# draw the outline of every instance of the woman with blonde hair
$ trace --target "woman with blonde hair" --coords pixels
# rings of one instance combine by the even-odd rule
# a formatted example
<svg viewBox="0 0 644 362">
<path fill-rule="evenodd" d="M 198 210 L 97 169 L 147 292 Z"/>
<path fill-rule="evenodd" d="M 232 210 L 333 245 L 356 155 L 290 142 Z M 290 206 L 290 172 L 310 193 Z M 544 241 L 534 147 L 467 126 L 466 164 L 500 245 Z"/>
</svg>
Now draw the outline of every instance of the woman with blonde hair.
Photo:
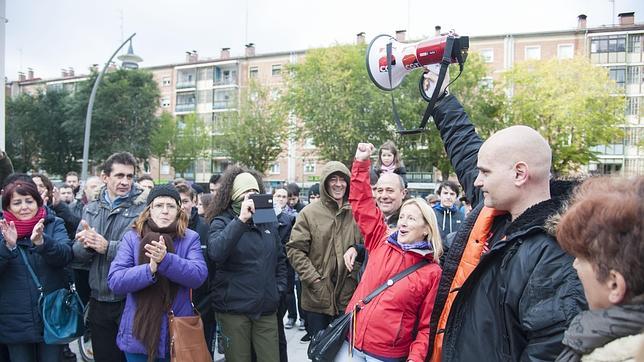
<svg viewBox="0 0 644 362">
<path fill-rule="evenodd" d="M 205 280 L 208 272 L 204 259 L 198 234 L 188 228 L 188 217 L 180 206 L 181 200 L 178 192 L 171 184 L 153 187 L 147 199 L 147 205 L 135 223 L 133 229 L 125 234 L 108 274 L 108 284 L 114 293 L 127 295 L 125 307 L 121 319 L 117 340 L 118 347 L 125 352 L 128 361 L 169 361 L 169 351 L 168 314 L 170 307 L 175 316 L 193 316 L 193 307 L 191 301 L 190 290 L 201 286 Z"/>
<path fill-rule="evenodd" d="M 364 237 L 366 248 L 369 254 L 369 263 L 346 311 L 354 311 L 354 322 L 349 333 L 353 357 L 348 357 L 350 344 L 345 342 L 334 361 L 424 361 L 427 354 L 429 338 L 429 322 L 441 274 L 441 269 L 438 262 L 443 250 L 435 214 L 424 200 L 416 198 L 405 201 L 401 208 L 396 230 L 391 232 L 384 220 L 383 214 L 373 202 L 369 180 L 370 156 L 374 149 L 372 144 L 360 143 L 353 164 L 349 198 L 355 219 Z M 384 283 L 411 266 L 423 262 L 427 263 L 380 293 L 367 304 L 362 303 L 364 298 Z"/>
</svg>

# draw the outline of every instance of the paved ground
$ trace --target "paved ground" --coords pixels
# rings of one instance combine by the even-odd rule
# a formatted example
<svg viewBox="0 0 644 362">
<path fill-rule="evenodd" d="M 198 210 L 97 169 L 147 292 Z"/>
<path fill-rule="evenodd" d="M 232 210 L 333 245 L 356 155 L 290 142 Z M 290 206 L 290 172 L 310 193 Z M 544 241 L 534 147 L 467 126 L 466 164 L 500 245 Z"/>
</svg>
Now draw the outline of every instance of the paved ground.
<svg viewBox="0 0 644 362">
<path fill-rule="evenodd" d="M 289 330 L 285 330 L 286 333 L 289 362 L 301 362 L 308 361 L 307 354 L 308 343 L 301 343 L 300 340 L 306 332 L 298 330 L 297 325 L 295 327 Z M 78 346 L 75 340 L 70 345 L 71 349 L 77 354 L 77 360 L 82 362 L 82 360 L 78 351 Z M 216 353 L 214 357 L 214 361 L 219 362 L 224 362 L 224 356 Z"/>
</svg>

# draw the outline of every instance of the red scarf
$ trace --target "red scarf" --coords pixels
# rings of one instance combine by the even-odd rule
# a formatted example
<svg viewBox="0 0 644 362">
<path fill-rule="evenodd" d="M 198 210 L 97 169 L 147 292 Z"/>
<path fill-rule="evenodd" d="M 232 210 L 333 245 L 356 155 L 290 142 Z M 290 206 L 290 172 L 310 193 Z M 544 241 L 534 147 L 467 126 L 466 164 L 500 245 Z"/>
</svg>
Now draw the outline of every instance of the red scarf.
<svg viewBox="0 0 644 362">
<path fill-rule="evenodd" d="M 44 207 L 40 207 L 37 212 L 36 215 L 29 219 L 25 220 L 18 220 L 15 215 L 8 210 L 4 210 L 4 219 L 9 223 L 13 221 L 15 225 L 19 240 L 27 236 L 30 236 L 35 226 L 39 220 L 45 218 L 47 214 Z"/>
</svg>

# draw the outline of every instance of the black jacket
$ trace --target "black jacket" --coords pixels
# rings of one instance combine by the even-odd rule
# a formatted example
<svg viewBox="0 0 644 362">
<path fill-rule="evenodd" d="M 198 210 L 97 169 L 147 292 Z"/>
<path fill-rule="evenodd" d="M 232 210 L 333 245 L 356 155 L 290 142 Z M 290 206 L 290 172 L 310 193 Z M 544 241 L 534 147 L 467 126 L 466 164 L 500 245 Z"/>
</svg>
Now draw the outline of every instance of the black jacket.
<svg viewBox="0 0 644 362">
<path fill-rule="evenodd" d="M 554 360 L 561 351 L 563 334 L 573 317 L 587 307 L 581 284 L 572 265 L 573 258 L 562 250 L 553 236 L 548 234 L 544 225 L 548 217 L 557 212 L 567 194 L 559 194 L 551 186 L 552 198 L 531 207 L 509 225 L 503 234 L 507 237 L 494 243 L 490 251 L 482 256 L 479 263 L 459 290 L 451 309 L 445 330 L 437 333 L 445 333 L 442 348 L 442 361 L 475 361 L 483 358 L 487 361 Z M 433 115 L 448 155 L 467 196 L 472 200 L 475 207 L 457 233 L 443 265 L 443 272 L 430 324 L 430 353 L 433 347 L 437 324 L 470 233 L 483 206 L 480 191 L 472 186 L 478 172 L 476 168 L 478 151 L 482 143 L 462 107 L 453 96 L 448 96 L 438 104 Z"/>
<path fill-rule="evenodd" d="M 55 217 L 53 213 L 49 212 L 45 218 L 44 241 L 41 246 L 33 246 L 29 235 L 17 241 L 18 249 L 11 251 L 5 246 L 4 239 L 0 234 L 0 343 L 14 344 L 19 343 L 37 343 L 42 342 L 43 325 L 38 308 L 39 292 L 20 254 L 19 249 L 25 252 L 28 260 L 43 287 L 44 295 L 61 288 L 65 288 L 70 280 L 70 276 L 65 267 L 72 261 L 72 251 L 71 244 L 62 219 Z"/>
<path fill-rule="evenodd" d="M 202 315 L 208 313 L 212 304 L 210 299 L 208 297 L 209 286 L 211 278 L 214 277 L 214 263 L 208 261 L 207 248 L 209 229 L 208 225 L 202 217 L 198 215 L 197 208 L 193 206 L 189 220 L 188 228 L 194 231 L 199 235 L 201 246 L 208 268 L 208 279 L 198 288 L 194 289 L 193 294 L 193 300 L 196 307 Z"/>
<path fill-rule="evenodd" d="M 211 221 L 208 245 L 208 256 L 215 264 L 215 276 L 212 282 L 213 308 L 218 312 L 247 315 L 251 318 L 257 318 L 261 315 L 276 313 L 281 293 L 285 292 L 287 287 L 286 272 L 286 260 L 280 236 L 278 223 L 254 224 L 242 223 L 240 219 L 233 214 L 232 210 L 228 209 Z"/>
</svg>

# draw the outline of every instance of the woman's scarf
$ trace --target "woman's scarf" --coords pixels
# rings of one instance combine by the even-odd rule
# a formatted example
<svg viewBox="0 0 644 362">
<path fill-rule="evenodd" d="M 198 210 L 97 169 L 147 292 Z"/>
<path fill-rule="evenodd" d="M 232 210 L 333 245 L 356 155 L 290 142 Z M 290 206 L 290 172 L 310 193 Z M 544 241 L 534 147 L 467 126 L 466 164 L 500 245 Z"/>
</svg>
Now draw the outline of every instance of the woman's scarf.
<svg viewBox="0 0 644 362">
<path fill-rule="evenodd" d="M 136 338 L 141 341 L 146 349 L 148 357 L 148 361 L 153 361 L 155 357 L 158 343 L 159 343 L 162 323 L 164 317 L 168 312 L 178 290 L 178 285 L 172 282 L 164 276 L 157 274 L 155 283 L 139 291 L 134 293 L 136 304 L 136 309 L 134 319 L 133 333 Z M 162 235 L 168 252 L 173 254 L 175 250 L 173 241 L 177 234 L 178 224 L 176 220 L 170 225 L 164 228 L 160 228 L 149 218 L 144 225 L 139 248 L 138 265 L 147 264 L 151 261 L 145 254 L 147 250 L 143 247 L 153 241 L 159 241 Z"/>
<path fill-rule="evenodd" d="M 4 210 L 4 219 L 9 223 L 13 221 L 17 231 L 17 239 L 21 239 L 31 235 L 35 226 L 40 219 L 44 219 L 47 215 L 47 213 L 44 207 L 40 207 L 35 215 L 31 218 L 27 220 L 18 220 L 15 215 L 8 210 Z"/>
<path fill-rule="evenodd" d="M 398 235 L 398 231 L 396 231 L 387 238 L 387 242 L 396 246 L 405 251 L 412 249 L 427 250 L 432 250 L 432 246 L 427 240 L 417 241 L 413 243 L 406 243 L 400 244 L 397 240 Z"/>
<path fill-rule="evenodd" d="M 590 353 L 597 348 L 601 347 L 616 339 L 631 335 L 640 334 L 644 326 L 644 304 L 642 304 L 642 295 L 632 301 L 635 304 L 617 305 L 607 309 L 602 309 L 583 311 L 574 318 L 565 333 L 562 342 L 564 349 L 557 358 L 557 361 L 575 362 L 580 361 L 582 356 Z"/>
<path fill-rule="evenodd" d="M 394 173 L 396 169 L 396 163 L 392 161 L 390 165 L 386 165 L 382 164 L 380 169 L 381 173 Z"/>
</svg>

